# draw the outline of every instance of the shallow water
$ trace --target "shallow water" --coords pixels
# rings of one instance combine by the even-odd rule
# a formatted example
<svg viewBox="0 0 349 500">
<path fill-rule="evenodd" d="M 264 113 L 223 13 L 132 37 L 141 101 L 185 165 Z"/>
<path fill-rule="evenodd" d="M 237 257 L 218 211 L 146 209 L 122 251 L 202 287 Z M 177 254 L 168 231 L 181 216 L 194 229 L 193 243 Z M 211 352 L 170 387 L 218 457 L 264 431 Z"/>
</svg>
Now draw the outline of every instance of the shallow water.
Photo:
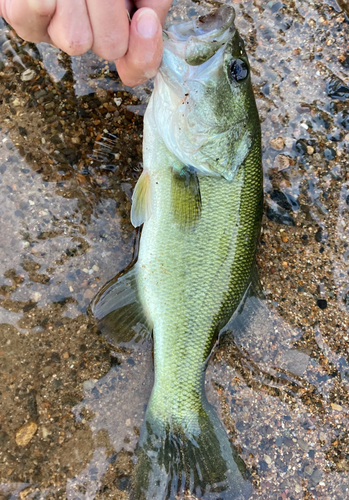
<svg viewBox="0 0 349 500">
<path fill-rule="evenodd" d="M 125 89 L 118 80 L 114 67 L 89 54 L 73 60 L 49 46 L 23 43 L 8 27 L 1 25 L 0 101 L 0 358 L 0 498 L 126 499 L 136 443 L 152 383 L 152 351 L 130 352 L 107 346 L 86 310 L 98 289 L 132 260 L 136 234 L 129 221 L 131 192 L 141 168 L 142 117 L 151 88 L 151 82 L 139 89 Z M 223 337 L 209 365 L 206 382 L 209 399 L 216 406 L 235 446 L 251 471 L 254 483 L 253 499 L 342 499 L 349 496 L 349 369 L 348 314 L 349 310 L 348 259 L 349 173 L 348 162 L 349 132 L 348 100 L 336 99 L 334 75 L 349 85 L 348 17 L 335 0 L 320 4 L 304 1 L 236 3 L 237 25 L 246 42 L 253 73 L 253 83 L 262 122 L 265 183 L 265 214 L 257 259 L 260 277 L 267 300 L 263 318 L 251 319 L 248 328 Z M 186 1 L 174 4 L 168 22 L 176 22 L 208 11 L 209 4 Z"/>
</svg>

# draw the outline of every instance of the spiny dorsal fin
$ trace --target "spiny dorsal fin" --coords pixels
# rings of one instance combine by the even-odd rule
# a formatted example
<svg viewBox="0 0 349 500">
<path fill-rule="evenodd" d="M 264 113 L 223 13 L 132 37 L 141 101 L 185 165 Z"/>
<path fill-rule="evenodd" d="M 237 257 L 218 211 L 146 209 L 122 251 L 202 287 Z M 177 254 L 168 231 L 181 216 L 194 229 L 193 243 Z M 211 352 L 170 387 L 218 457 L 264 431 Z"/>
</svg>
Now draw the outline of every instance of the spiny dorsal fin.
<svg viewBox="0 0 349 500">
<path fill-rule="evenodd" d="M 113 344 L 136 342 L 143 342 L 150 339 L 152 328 L 146 316 L 139 298 L 136 279 L 137 273 L 137 267 L 133 266 L 129 271 L 114 279 L 107 283 L 94 299 L 91 305 L 92 312 L 98 322 L 98 325 L 104 336 Z"/>
<path fill-rule="evenodd" d="M 151 215 L 152 210 L 151 205 L 151 190 L 150 177 L 148 171 L 144 170 L 138 180 L 133 193 L 132 199 L 131 218 L 131 222 L 135 228 L 144 223 Z"/>
<path fill-rule="evenodd" d="M 189 166 L 181 169 L 181 171 L 174 169 L 173 170 L 171 190 L 172 204 L 172 211 L 177 222 L 184 228 L 190 228 L 199 220 L 201 213 L 201 198 L 199 181 L 195 169 Z"/>
</svg>

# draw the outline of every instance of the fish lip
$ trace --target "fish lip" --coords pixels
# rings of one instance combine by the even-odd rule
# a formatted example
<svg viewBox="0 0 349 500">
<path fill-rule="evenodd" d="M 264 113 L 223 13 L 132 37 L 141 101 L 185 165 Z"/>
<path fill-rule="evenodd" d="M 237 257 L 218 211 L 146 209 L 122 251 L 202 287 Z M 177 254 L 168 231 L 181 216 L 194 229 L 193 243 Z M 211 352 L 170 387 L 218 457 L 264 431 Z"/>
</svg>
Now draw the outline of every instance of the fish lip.
<svg viewBox="0 0 349 500">
<path fill-rule="evenodd" d="M 163 32 L 163 37 L 164 55 L 160 71 L 170 71 L 176 68 L 174 72 L 183 74 L 188 67 L 193 66 L 201 66 L 210 59 L 224 46 L 231 40 L 236 31 L 234 26 L 235 10 L 231 5 L 222 5 L 221 7 L 212 11 L 208 14 L 197 19 L 171 26 L 168 30 Z M 164 69 L 168 66 L 167 70 Z"/>
<path fill-rule="evenodd" d="M 170 38 L 179 41 L 186 41 L 191 37 L 215 40 L 215 38 L 219 37 L 233 25 L 235 18 L 235 10 L 233 6 L 227 5 L 222 5 L 222 6 L 212 11 L 206 15 L 201 16 L 197 19 L 171 26 L 165 34 Z"/>
</svg>

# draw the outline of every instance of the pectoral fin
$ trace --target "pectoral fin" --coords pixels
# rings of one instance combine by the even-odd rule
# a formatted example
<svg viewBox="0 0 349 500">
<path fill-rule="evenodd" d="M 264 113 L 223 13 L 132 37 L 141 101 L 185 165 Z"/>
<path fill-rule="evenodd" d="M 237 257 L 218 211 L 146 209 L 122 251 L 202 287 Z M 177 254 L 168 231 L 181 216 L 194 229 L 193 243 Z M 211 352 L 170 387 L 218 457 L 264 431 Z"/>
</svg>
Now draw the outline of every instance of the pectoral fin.
<svg viewBox="0 0 349 500">
<path fill-rule="evenodd" d="M 151 189 L 150 178 L 149 173 L 144 169 L 142 173 L 138 180 L 133 193 L 132 199 L 131 218 L 131 222 L 135 228 L 144 223 L 151 215 L 152 210 L 151 203 Z"/>
<path fill-rule="evenodd" d="M 180 171 L 173 169 L 172 182 L 171 188 L 172 206 L 173 215 L 182 228 L 187 228 L 193 227 L 200 217 L 201 213 L 201 198 L 199 181 L 195 169 L 191 167 L 185 167 Z"/>
</svg>

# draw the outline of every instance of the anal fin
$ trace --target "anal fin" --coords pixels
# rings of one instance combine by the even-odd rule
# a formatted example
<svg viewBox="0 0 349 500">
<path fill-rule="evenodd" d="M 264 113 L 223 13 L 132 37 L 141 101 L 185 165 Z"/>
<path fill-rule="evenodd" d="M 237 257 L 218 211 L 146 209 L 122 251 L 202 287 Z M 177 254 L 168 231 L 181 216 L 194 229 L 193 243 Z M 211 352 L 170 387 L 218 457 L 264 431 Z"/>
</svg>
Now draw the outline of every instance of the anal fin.
<svg viewBox="0 0 349 500">
<path fill-rule="evenodd" d="M 233 332 L 235 339 L 241 339 L 250 335 L 257 325 L 263 325 L 263 328 L 273 332 L 273 325 L 265 296 L 258 277 L 256 263 L 254 263 L 251 270 L 249 283 L 238 307 L 229 321 L 220 333 L 220 341 L 228 334 Z"/>
<path fill-rule="evenodd" d="M 126 272 L 118 276 L 106 284 L 96 296 L 91 303 L 91 310 L 98 323 L 98 326 L 105 337 L 113 344 L 117 344 L 142 343 L 151 339 L 151 334 L 152 328 L 147 318 L 139 298 L 136 279 L 138 267 L 134 266 Z"/>
<path fill-rule="evenodd" d="M 201 198 L 199 181 L 195 169 L 189 166 L 190 167 L 184 167 L 179 171 L 174 168 L 173 171 L 171 189 L 172 207 L 172 211 L 176 221 L 184 228 L 188 228 L 193 227 L 200 217 L 201 213 Z"/>
</svg>

